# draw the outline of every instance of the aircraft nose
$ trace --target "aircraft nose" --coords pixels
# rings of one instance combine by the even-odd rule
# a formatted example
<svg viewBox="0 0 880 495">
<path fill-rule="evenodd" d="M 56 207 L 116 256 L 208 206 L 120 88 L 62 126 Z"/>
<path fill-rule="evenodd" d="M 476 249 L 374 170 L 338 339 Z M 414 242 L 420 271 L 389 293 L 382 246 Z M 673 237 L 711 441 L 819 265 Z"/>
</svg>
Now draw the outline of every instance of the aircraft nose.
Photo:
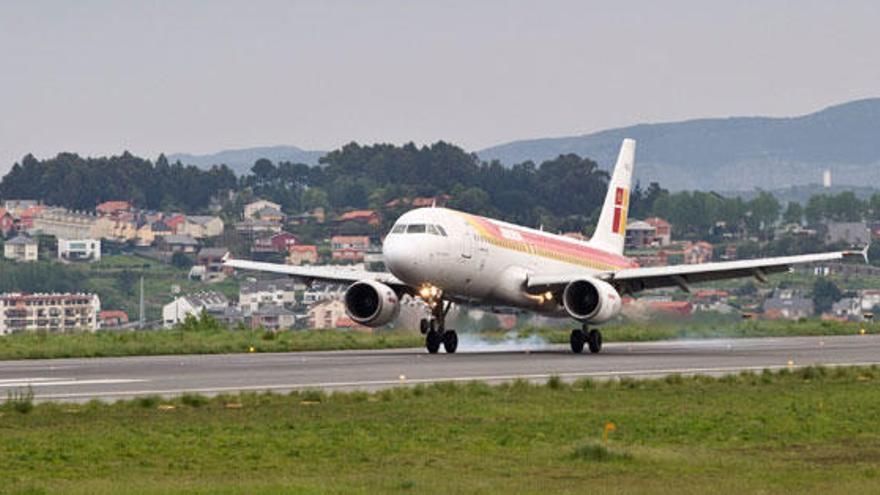
<svg viewBox="0 0 880 495">
<path fill-rule="evenodd" d="M 388 236 L 383 245 L 383 258 L 386 268 L 393 274 L 399 278 L 406 280 L 412 272 L 417 269 L 419 262 L 419 251 L 417 245 L 399 238 L 399 236 Z"/>
</svg>

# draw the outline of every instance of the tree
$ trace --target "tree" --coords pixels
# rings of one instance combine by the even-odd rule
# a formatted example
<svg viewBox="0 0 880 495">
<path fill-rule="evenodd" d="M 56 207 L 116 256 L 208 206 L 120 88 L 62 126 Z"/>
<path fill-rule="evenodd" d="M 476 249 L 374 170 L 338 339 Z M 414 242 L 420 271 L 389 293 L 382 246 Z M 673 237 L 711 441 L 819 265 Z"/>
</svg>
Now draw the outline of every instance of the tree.
<svg viewBox="0 0 880 495">
<path fill-rule="evenodd" d="M 783 215 L 783 222 L 787 224 L 796 224 L 800 225 L 802 223 L 804 215 L 804 210 L 800 203 L 796 202 L 789 202 Z"/>
<path fill-rule="evenodd" d="M 193 262 L 191 258 L 185 254 L 180 252 L 176 252 L 172 255 L 171 262 L 174 267 L 182 269 L 188 269 L 193 266 Z"/>
<path fill-rule="evenodd" d="M 815 314 L 820 315 L 830 311 L 833 304 L 841 299 L 843 295 L 838 286 L 833 282 L 823 277 L 816 279 L 812 289 Z"/>
</svg>

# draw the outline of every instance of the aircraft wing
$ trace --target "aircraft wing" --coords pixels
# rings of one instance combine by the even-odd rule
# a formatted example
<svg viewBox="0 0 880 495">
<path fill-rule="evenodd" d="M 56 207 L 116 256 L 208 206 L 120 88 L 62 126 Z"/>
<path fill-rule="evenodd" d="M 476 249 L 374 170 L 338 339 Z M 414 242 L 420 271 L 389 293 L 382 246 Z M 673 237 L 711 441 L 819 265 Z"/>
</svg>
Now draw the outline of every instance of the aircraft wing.
<svg viewBox="0 0 880 495">
<path fill-rule="evenodd" d="M 786 272 L 794 265 L 837 260 L 855 256 L 863 256 L 867 261 L 867 248 L 862 251 L 844 251 L 758 259 L 708 263 L 692 265 L 681 265 L 658 267 L 645 267 L 625 269 L 613 272 L 600 273 L 593 276 L 611 283 L 622 292 L 633 293 L 643 290 L 664 287 L 679 287 L 687 291 L 689 284 L 718 280 L 745 277 L 755 277 L 762 281 L 767 274 Z M 540 276 L 530 277 L 527 283 L 528 288 L 532 290 L 554 290 L 584 275 L 568 274 L 560 276 Z"/>
<path fill-rule="evenodd" d="M 374 272 L 337 266 L 297 266 L 282 264 L 233 259 L 224 259 L 224 266 L 237 269 L 275 273 L 285 275 L 304 280 L 308 283 L 315 281 L 324 281 L 340 283 L 353 283 L 360 280 L 375 280 L 394 287 L 405 287 L 404 283 L 388 272 Z"/>
</svg>

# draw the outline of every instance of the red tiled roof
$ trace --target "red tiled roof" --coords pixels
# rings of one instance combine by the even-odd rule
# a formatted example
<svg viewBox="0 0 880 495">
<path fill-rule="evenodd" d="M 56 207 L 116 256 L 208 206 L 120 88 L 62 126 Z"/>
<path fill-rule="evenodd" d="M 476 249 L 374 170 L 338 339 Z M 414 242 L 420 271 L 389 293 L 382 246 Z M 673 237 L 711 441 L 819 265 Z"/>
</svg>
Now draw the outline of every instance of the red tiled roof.
<svg viewBox="0 0 880 495">
<path fill-rule="evenodd" d="M 122 210 L 127 210 L 131 208 L 131 204 L 127 201 L 121 201 L 117 200 L 115 201 L 107 201 L 100 204 L 96 206 L 96 211 L 103 213 L 113 213 Z"/>
<path fill-rule="evenodd" d="M 344 213 L 339 216 L 339 220 L 343 221 L 348 220 L 369 219 L 377 215 L 377 212 L 373 210 L 355 210 Z"/>
</svg>

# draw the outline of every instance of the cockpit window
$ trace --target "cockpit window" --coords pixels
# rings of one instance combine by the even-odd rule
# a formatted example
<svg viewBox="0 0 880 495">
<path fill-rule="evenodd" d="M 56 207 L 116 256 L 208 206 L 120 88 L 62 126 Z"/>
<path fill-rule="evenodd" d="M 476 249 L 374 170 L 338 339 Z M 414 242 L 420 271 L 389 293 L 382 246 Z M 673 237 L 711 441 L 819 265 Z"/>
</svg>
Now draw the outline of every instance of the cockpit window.
<svg viewBox="0 0 880 495">
<path fill-rule="evenodd" d="M 434 225 L 429 224 L 428 226 L 427 224 L 427 232 L 432 235 L 440 235 L 438 231 Z"/>
<path fill-rule="evenodd" d="M 426 225 L 424 224 L 410 224 L 407 229 L 407 233 L 411 234 L 416 233 L 425 233 L 426 231 Z"/>
<path fill-rule="evenodd" d="M 393 234 L 400 234 L 405 233 L 407 225 L 403 224 L 398 224 L 393 227 L 393 228 L 391 232 Z"/>
<path fill-rule="evenodd" d="M 444 228 L 440 225 L 436 225 L 436 229 L 437 229 L 440 235 L 446 237 L 447 235 L 447 234 Z"/>
</svg>

